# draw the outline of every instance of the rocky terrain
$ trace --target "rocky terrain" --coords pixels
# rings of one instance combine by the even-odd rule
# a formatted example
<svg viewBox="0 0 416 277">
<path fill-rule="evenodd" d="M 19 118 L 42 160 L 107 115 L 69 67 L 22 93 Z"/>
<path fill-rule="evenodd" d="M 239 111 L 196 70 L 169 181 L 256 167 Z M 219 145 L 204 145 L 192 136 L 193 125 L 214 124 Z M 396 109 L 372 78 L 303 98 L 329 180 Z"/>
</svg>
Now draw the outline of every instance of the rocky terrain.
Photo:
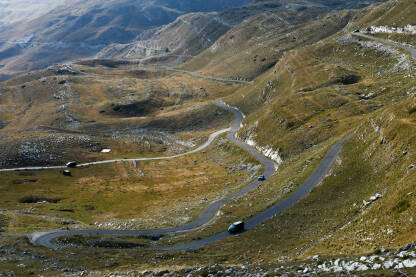
<svg viewBox="0 0 416 277">
<path fill-rule="evenodd" d="M 416 4 L 410 0 L 370 1 L 230 1 L 151 1 L 133 2 L 127 0 L 77 4 L 77 11 L 66 6 L 51 7 L 39 18 L 10 29 L 0 26 L 0 37 L 10 35 L 14 46 L 0 43 L 1 74 L 14 75 L 13 62 L 30 72 L 0 83 L 0 168 L 42 165 L 62 165 L 69 161 L 86 162 L 115 159 L 119 162 L 70 169 L 71 176 L 64 176 L 60 170 L 0 172 L 0 276 L 50 275 L 87 276 L 410 276 L 416 275 L 416 236 L 414 231 L 416 163 L 416 61 L 413 53 Z M 271 160 L 277 170 L 244 196 L 230 200 L 217 210 L 212 220 L 195 229 L 160 236 L 108 235 L 62 236 L 55 241 L 65 248 L 55 250 L 30 244 L 34 233 L 59 229 L 128 230 L 176 227 L 196 219 L 210 203 L 242 189 L 265 169 L 250 154 L 233 144 L 222 134 L 204 151 L 169 160 L 131 161 L 132 158 L 169 156 L 188 151 L 205 142 L 211 133 L 230 127 L 234 115 L 212 104 L 218 98 L 242 112 L 244 117 L 236 136 Z M 329 171 L 305 197 L 263 223 L 250 227 L 248 231 L 190 250 L 161 250 L 174 246 L 205 241 L 226 231 L 232 222 L 250 220 L 294 195 L 321 165 L 329 150 L 343 138 L 347 138 Z M 83 60 L 50 66 L 47 48 L 53 48 L 61 60 L 89 57 Z M 25 62 L 26 57 L 37 57 L 44 50 L 43 70 L 29 71 L 37 67 Z M 70 57 L 60 51 L 72 51 L 73 47 L 81 49 Z"/>
<path fill-rule="evenodd" d="M 104 273 L 104 276 L 179 276 L 254 276 L 304 276 L 335 275 L 339 274 L 350 275 L 360 274 L 377 275 L 382 272 L 387 275 L 392 274 L 406 275 L 406 273 L 413 274 L 416 266 L 416 257 L 413 244 L 409 244 L 402 248 L 395 250 L 382 250 L 381 253 L 367 256 L 355 257 L 344 257 L 333 259 L 327 259 L 317 255 L 310 258 L 311 259 L 297 261 L 296 264 L 287 264 L 278 266 L 273 264 L 268 264 L 266 269 L 261 263 L 253 264 L 248 264 L 237 266 L 225 266 L 217 264 L 210 266 L 205 266 L 194 268 L 186 268 L 179 270 L 169 270 L 169 269 L 154 271 L 149 270 L 135 271 L 119 271 L 108 273 Z M 84 272 L 85 276 L 96 276 L 96 274 L 103 274 L 102 272 Z"/>
<path fill-rule="evenodd" d="M 172 1 L 165 2 L 144 0 L 140 1 L 103 1 L 99 0 L 86 2 L 76 0 L 61 2 L 56 2 L 49 6 L 47 1 L 39 1 L 39 4 L 24 3 L 39 12 L 25 19 L 21 1 L 1 3 L 4 7 L 5 20 L 0 28 L 0 80 L 7 79 L 18 74 L 46 67 L 53 64 L 93 56 L 103 48 L 112 43 L 128 43 L 136 37 L 173 21 L 179 16 L 192 12 L 206 12 L 219 11 L 248 3 L 248 0 L 217 1 Z"/>
<path fill-rule="evenodd" d="M 226 32 L 243 21 L 255 15 L 273 11 L 281 19 L 290 19 L 291 15 L 285 16 L 287 12 L 314 10 L 313 16 L 326 13 L 334 9 L 355 8 L 374 2 L 369 0 L 363 4 L 359 1 L 342 2 L 338 1 L 293 1 L 289 4 L 281 0 L 259 1 L 240 0 L 224 1 L 217 0 L 207 3 L 203 1 L 173 1 L 165 2 L 142 0 L 138 2 L 127 0 L 121 2 L 96 0 L 85 3 L 81 1 L 74 0 L 64 3 L 57 2 L 48 6 L 46 1 L 40 1 L 37 13 L 26 19 L 18 21 L 25 13 L 20 2 L 7 2 L 3 4 L 10 20 L 0 28 L 0 80 L 6 80 L 14 76 L 33 70 L 44 68 L 50 65 L 94 56 L 110 58 L 118 57 L 131 58 L 166 55 L 168 52 L 170 62 L 176 65 L 201 52 L 210 46 Z M 292 26 L 311 18 L 298 18 L 283 22 Z M 179 34 L 175 37 L 171 37 L 175 33 Z M 16 22 L 11 19 L 16 17 Z"/>
<path fill-rule="evenodd" d="M 206 131 L 222 123 L 218 121 L 211 121 L 212 118 L 224 118 L 228 116 L 206 101 L 215 97 L 218 89 L 232 90 L 236 88 L 231 84 L 198 78 L 194 78 L 186 73 L 141 69 L 126 64 L 112 67 L 103 67 L 75 65 L 56 66 L 0 84 L 2 104 L 0 111 L 0 116 L 2 141 L 0 142 L 2 167 L 25 165 L 61 164 L 70 159 L 87 161 L 101 156 L 100 151 L 105 148 L 113 149 L 110 155 L 123 155 L 122 147 L 134 151 L 142 151 L 156 153 L 165 153 L 183 152 L 196 145 L 181 137 L 186 132 L 199 130 Z M 105 76 L 108 72 L 115 73 L 119 76 L 108 80 Z M 206 111 L 205 116 L 201 115 L 200 111 Z"/>
<path fill-rule="evenodd" d="M 62 261 L 51 259 L 41 261 L 42 267 L 46 270 L 55 270 L 67 276 L 136 276 L 140 277 L 145 276 L 235 276 L 272 276 L 276 275 L 281 276 L 319 276 L 323 275 L 330 276 L 344 275 L 377 276 L 381 274 L 384 276 L 390 276 L 405 275 L 410 276 L 415 273 L 414 269 L 416 265 L 415 253 L 413 244 L 409 244 L 399 249 L 384 249 L 379 252 L 374 254 L 354 257 L 341 257 L 333 259 L 316 255 L 308 259 L 299 260 L 294 263 L 270 263 L 266 264 L 258 263 L 246 263 L 238 265 L 226 265 L 216 264 L 193 267 L 185 266 L 179 269 L 173 269 L 168 267 L 163 269 L 147 270 L 114 270 L 107 269 L 119 265 L 118 259 L 110 259 L 104 266 L 105 270 L 101 271 L 91 271 L 80 266 L 72 267 L 62 264 Z M 30 264 L 34 261 L 42 257 L 38 253 L 30 251 L 12 250 L 2 245 L 0 251 L 4 256 L 1 261 L 17 261 L 19 268 L 24 269 L 30 268 Z M 6 276 L 13 275 L 12 271 L 2 270 L 0 273 Z"/>
</svg>

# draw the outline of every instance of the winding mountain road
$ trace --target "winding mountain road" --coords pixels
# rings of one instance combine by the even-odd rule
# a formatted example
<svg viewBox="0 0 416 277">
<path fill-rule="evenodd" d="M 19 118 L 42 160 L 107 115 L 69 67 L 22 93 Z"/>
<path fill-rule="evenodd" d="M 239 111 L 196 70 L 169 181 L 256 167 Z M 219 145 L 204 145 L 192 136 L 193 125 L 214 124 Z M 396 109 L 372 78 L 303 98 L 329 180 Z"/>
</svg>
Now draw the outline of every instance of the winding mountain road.
<svg viewBox="0 0 416 277">
<path fill-rule="evenodd" d="M 188 152 L 171 156 L 160 157 L 146 158 L 119 159 L 115 159 L 99 161 L 80 164 L 77 165 L 77 167 L 85 167 L 95 165 L 105 164 L 119 162 L 147 161 L 154 160 L 167 160 L 176 158 L 195 153 L 201 151 L 209 146 L 215 139 L 215 138 L 224 133 L 228 132 L 231 129 L 227 129 L 219 130 L 210 135 L 207 141 L 203 144 L 197 148 Z M 34 171 L 52 169 L 61 169 L 68 168 L 65 166 L 47 166 L 43 167 L 26 167 L 16 168 L 4 169 L 0 169 L 0 172 L 21 171 Z"/>
<path fill-rule="evenodd" d="M 416 49 L 410 47 L 406 45 L 396 42 L 380 38 L 368 35 L 361 33 L 353 33 L 353 35 L 369 39 L 381 42 L 384 44 L 390 45 L 396 47 L 398 47 L 407 51 L 411 53 L 412 57 L 416 60 Z"/>
<path fill-rule="evenodd" d="M 53 243 L 53 239 L 66 235 L 160 235 L 193 230 L 209 222 L 220 208 L 230 200 L 240 197 L 253 190 L 259 186 L 260 182 L 256 180 L 252 182 L 238 192 L 211 203 L 201 214 L 197 220 L 181 226 L 162 229 L 140 230 L 57 230 L 45 232 L 38 232 L 31 235 L 31 242 L 36 245 L 55 249 L 59 246 Z M 270 207 L 261 213 L 249 219 L 245 223 L 245 231 L 251 230 L 260 224 L 283 212 L 288 208 L 292 206 L 309 194 L 312 189 L 322 180 L 328 172 L 342 148 L 343 143 L 350 138 L 350 135 L 337 143 L 331 148 L 312 175 L 298 188 L 284 200 Z M 228 106 L 222 102 L 217 100 L 216 104 L 222 108 L 232 112 L 236 118 L 231 128 L 218 131 L 211 135 L 205 144 L 189 152 L 168 157 L 133 159 L 120 159 L 110 160 L 81 164 L 79 166 L 85 166 L 123 161 L 137 161 L 171 159 L 204 150 L 218 135 L 228 132 L 227 137 L 230 141 L 238 145 L 259 160 L 264 166 L 264 174 L 267 179 L 275 172 L 275 164 L 260 154 L 255 149 L 236 139 L 235 136 L 243 119 L 242 115 L 237 109 Z M 178 245 L 160 248 L 160 250 L 186 250 L 199 248 L 210 244 L 227 237 L 234 236 L 226 231 L 200 240 Z M 383 43 L 404 49 L 410 52 L 415 60 L 416 58 L 416 50 L 402 44 L 367 35 L 359 33 L 354 33 L 354 35 L 379 41 Z M 36 167 L 9 169 L 0 169 L 0 172 L 5 171 L 28 170 L 55 169 L 66 168 L 63 166 L 56 166 L 52 167 Z M 201 76 L 197 73 L 193 73 L 195 76 L 207 78 L 207 76 Z M 247 81 L 238 81 L 242 83 L 250 83 Z M 230 81 L 225 78 L 220 81 Z M 209 75 L 208 78 L 217 79 Z"/>
<path fill-rule="evenodd" d="M 62 236 L 75 235 L 158 235 L 181 232 L 193 230 L 209 222 L 220 208 L 230 200 L 240 197 L 257 188 L 261 182 L 255 180 L 239 191 L 233 194 L 211 203 L 201 214 L 198 219 L 182 226 L 162 229 L 138 230 L 95 230 L 91 229 L 81 230 L 56 230 L 45 232 L 37 232 L 32 234 L 30 240 L 35 245 L 56 249 L 60 247 L 53 242 L 54 239 Z M 253 217 L 246 221 L 246 231 L 249 230 L 262 223 L 292 206 L 308 194 L 325 176 L 334 162 L 341 149 L 343 144 L 347 137 L 332 147 L 313 174 L 295 191 L 286 199 L 274 205 L 263 212 Z M 242 114 L 235 108 L 228 106 L 222 102 L 217 100 L 216 104 L 222 108 L 232 112 L 236 118 L 231 128 L 219 131 L 221 133 L 228 131 L 227 138 L 234 143 L 238 145 L 258 159 L 264 166 L 264 174 L 266 178 L 271 177 L 275 170 L 275 164 L 256 151 L 255 149 L 236 139 L 236 134 L 243 119 Z M 226 237 L 233 236 L 226 231 L 201 240 L 179 245 L 169 247 L 159 248 L 161 250 L 185 250 L 199 248 L 207 245 Z M 201 150 L 206 147 L 215 137 L 215 132 L 206 143 L 192 152 L 193 153 Z M 174 158 L 174 156 L 168 158 Z"/>
</svg>

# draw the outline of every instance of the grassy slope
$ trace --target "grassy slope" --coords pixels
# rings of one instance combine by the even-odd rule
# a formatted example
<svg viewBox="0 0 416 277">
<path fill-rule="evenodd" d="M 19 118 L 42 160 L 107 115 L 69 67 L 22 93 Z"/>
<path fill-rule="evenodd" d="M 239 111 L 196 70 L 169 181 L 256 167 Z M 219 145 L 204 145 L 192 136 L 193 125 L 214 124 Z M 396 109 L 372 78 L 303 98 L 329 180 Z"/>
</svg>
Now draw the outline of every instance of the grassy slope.
<svg viewBox="0 0 416 277">
<path fill-rule="evenodd" d="M 363 16 L 356 16 L 356 23 L 357 29 L 365 29 L 370 26 L 378 26 L 399 27 L 403 27 L 407 25 L 416 25 L 416 19 L 413 13 L 416 8 L 416 2 L 409 0 L 404 0 L 400 1 L 394 2 L 391 1 L 381 4 L 379 8 L 370 10 L 362 13 Z M 379 33 L 375 35 L 383 38 L 392 40 L 412 44 L 414 47 L 416 44 L 416 35 Z"/>
<path fill-rule="evenodd" d="M 210 102 L 213 99 L 232 93 L 238 86 L 193 77 L 188 74 L 173 72 L 160 73 L 159 71 L 142 69 L 129 65 L 112 68 L 101 66 L 72 66 L 88 74 L 62 75 L 53 70 L 40 71 L 0 84 L 0 122 L 5 125 L 0 131 L 2 138 L 2 155 L 3 166 L 54 163 L 61 163 L 67 159 L 74 159 L 83 161 L 122 156 L 131 153 L 144 152 L 140 149 L 147 137 L 151 146 L 149 150 L 154 153 L 171 152 L 160 141 L 164 138 L 145 131 L 149 129 L 165 132 L 165 136 L 187 136 L 190 140 L 189 132 L 195 132 L 195 143 L 201 143 L 207 134 L 220 127 L 232 118 L 230 114 L 223 112 Z M 41 159 L 21 158 L 18 154 L 23 142 L 48 145 L 50 152 L 59 152 L 55 160 L 48 157 L 47 153 L 43 153 Z M 103 148 L 114 148 L 113 153 L 104 156 L 98 152 Z M 56 137 L 76 137 L 59 144 L 55 143 Z M 81 142 L 86 135 L 92 144 Z M 97 149 L 92 149 L 90 145 L 96 145 Z M 140 132 L 145 138 L 133 132 Z"/>
<path fill-rule="evenodd" d="M 224 229 L 229 221 L 244 219 L 276 202 L 307 178 L 330 145 L 345 135 L 353 132 L 353 136 L 345 145 L 339 157 L 327 177 L 310 195 L 282 214 L 251 231 L 236 238 L 229 238 L 197 251 L 199 262 L 213 263 L 220 262 L 230 263 L 290 261 L 319 254 L 329 256 L 357 255 L 376 252 L 383 248 L 398 248 L 416 240 L 414 233 L 415 193 L 414 183 L 416 171 L 410 166 L 416 162 L 414 147 L 416 143 L 415 82 L 413 77 L 416 71 L 394 70 L 398 60 L 394 56 L 361 46 L 354 42 L 346 44 L 338 42 L 339 38 L 356 27 L 353 21 L 345 31 L 312 46 L 287 52 L 276 67 L 257 79 L 257 83 L 262 82 L 266 89 L 264 94 L 258 84 L 242 89 L 227 100 L 234 105 L 238 105 L 247 115 L 241 136 L 252 133 L 260 145 L 270 145 L 281 150 L 286 160 L 279 169 L 279 174 L 269 179 L 265 186 L 250 195 L 223 208 L 224 222 L 220 218 L 216 223 L 223 227 L 208 226 L 200 231 L 159 242 L 168 243 L 188 240 L 206 236 Z M 350 75 L 356 75 L 361 78 L 355 84 L 343 84 L 336 81 Z M 362 203 L 378 192 L 384 196 L 366 208 Z M 181 261 L 193 263 L 195 253 L 189 253 Z M 269 136 L 272 128 L 275 136 Z M 273 85 L 267 85 L 267 81 L 271 81 Z M 221 246 L 221 254 L 216 250 Z"/>
<path fill-rule="evenodd" d="M 340 13 L 335 16 L 325 16 L 320 20 L 311 23 L 310 20 L 324 11 L 318 8 L 312 8 L 301 12 L 297 12 L 288 10 L 284 10 L 277 13 L 267 12 L 250 18 L 223 36 L 212 46 L 196 58 L 183 65 L 185 69 L 196 70 L 216 76 L 222 75 L 234 77 L 254 78 L 274 65 L 280 58 L 283 52 L 296 47 L 313 43 L 341 29 L 348 21 L 352 14 L 351 12 Z"/>
<path fill-rule="evenodd" d="M 258 78 L 256 83 L 246 88 L 241 88 L 238 92 L 227 98 L 229 102 L 240 107 L 248 116 L 240 135 L 243 139 L 251 137 L 261 145 L 268 145 L 280 150 L 284 158 L 294 155 L 330 137 L 351 130 L 359 123 L 357 119 L 361 118 L 364 114 L 368 114 L 389 102 L 395 95 L 397 86 L 410 89 L 412 85 L 403 79 L 407 72 L 399 72 L 389 71 L 388 68 L 394 68 L 397 63 L 397 58 L 387 54 L 362 47 L 357 44 L 340 45 L 336 40 L 345 32 L 354 28 L 351 23 L 346 30 L 337 35 L 321 41 L 315 45 L 286 52 L 275 67 Z M 269 129 L 273 126 L 274 136 L 269 136 Z M 378 97 L 371 98 L 372 93 Z"/>
<path fill-rule="evenodd" d="M 89 258 L 75 263 L 100 271 L 110 257 L 118 259 L 120 268 L 160 268 L 182 264 L 192 265 L 222 263 L 238 264 L 258 262 L 262 263 L 288 261 L 318 254 L 333 256 L 344 255 L 356 255 L 375 251 L 381 248 L 396 248 L 415 240 L 414 217 L 416 204 L 414 183 L 416 171 L 408 166 L 415 162 L 416 126 L 415 72 L 392 70 L 397 63 L 396 57 L 360 46 L 357 42 L 342 44 L 338 39 L 358 27 L 357 22 L 364 17 L 364 13 L 353 20 L 345 30 L 316 44 L 285 53 L 276 66 L 259 77 L 253 85 L 240 90 L 226 101 L 238 106 L 248 115 L 240 136 L 245 137 L 251 133 L 259 144 L 279 148 L 285 159 L 277 175 L 272 177 L 266 184 L 242 201 L 237 201 L 223 208 L 224 220 L 218 220 L 218 227 L 212 225 L 193 233 L 177 238 L 178 241 L 190 240 L 222 230 L 232 220 L 242 218 L 265 208 L 283 197 L 309 176 L 330 145 L 345 135 L 354 131 L 354 135 L 345 145 L 334 167 L 320 186 L 314 189 L 310 195 L 289 210 L 255 229 L 236 238 L 230 238 L 200 250 L 177 253 L 158 253 L 155 258 L 154 251 L 145 250 L 141 251 L 87 250 L 98 254 L 91 266 Z M 366 208 L 362 206 L 363 200 L 367 200 L 376 193 L 382 193 L 383 197 Z M 353 75 L 360 77 L 356 84 L 344 84 L 339 81 Z M 85 249 L 71 249 L 76 255 L 85 254 Z M 395 6 L 392 0 L 392 16 L 401 5 Z M 48 250 L 35 250 L 50 255 Z M 377 13 L 378 7 L 372 9 L 370 13 Z M 170 238 L 159 243 L 170 243 Z M 366 24 L 375 25 L 369 19 Z"/>
<path fill-rule="evenodd" d="M 385 70 L 394 68 L 398 61 L 392 56 L 359 46 L 354 43 L 343 45 L 336 42 L 342 33 L 312 46 L 287 52 L 274 69 L 259 78 L 267 89 L 264 93 L 254 85 L 229 99 L 233 104 L 241 107 L 248 115 L 245 123 L 246 129 L 240 133 L 243 137 L 248 133 L 254 133 L 256 141 L 263 145 L 269 145 L 280 149 L 286 160 L 281 169 L 284 173 L 291 164 L 291 159 L 308 150 L 312 144 L 323 149 L 332 139 L 355 130 L 353 138 L 347 142 L 336 165 L 322 184 L 296 206 L 252 232 L 243 235 L 242 249 L 262 249 L 262 255 L 253 250 L 251 256 L 254 260 L 261 258 L 273 260 L 277 257 L 284 258 L 325 253 L 329 255 L 346 254 L 356 254 L 374 251 L 381 248 L 396 248 L 415 240 L 413 222 L 415 172 L 408 167 L 416 160 L 414 149 L 416 121 L 414 110 L 415 104 L 414 92 L 416 83 L 410 76 L 416 72 Z M 346 85 L 330 82 L 348 74 L 360 75 L 360 81 L 355 84 Z M 384 197 L 366 209 L 361 209 L 363 200 L 367 200 L 377 192 L 384 193 Z M 360 94 L 367 95 L 375 92 L 376 98 L 361 99 Z M 382 133 L 377 133 L 370 122 L 381 127 Z M 267 87 L 266 80 L 272 81 L 275 88 Z M 352 23 L 347 29 L 351 31 L 357 26 Z M 230 239 L 229 246 L 236 243 L 236 239 Z M 270 136 L 270 127 L 274 130 L 275 136 Z M 399 4 L 392 9 L 401 9 Z M 271 245 L 264 250 L 263 245 Z"/>
<path fill-rule="evenodd" d="M 204 152 L 167 161 L 154 161 L 138 162 L 136 167 L 131 163 L 122 163 L 92 166 L 88 168 L 72 170 L 72 177 L 63 177 L 60 171 L 51 170 L 35 172 L 22 172 L 2 173 L 0 208 L 8 211 L 4 213 L 9 217 L 8 232 L 12 233 L 57 228 L 72 221 L 84 227 L 95 222 L 115 222 L 115 226 L 107 225 L 103 228 L 115 228 L 127 224 L 129 228 L 153 228 L 179 225 L 196 218 L 207 204 L 244 186 L 256 172 L 240 169 L 235 163 L 257 165 L 256 161 L 239 148 L 226 143 L 222 137 Z M 25 215 L 22 211 L 30 211 Z"/>
<path fill-rule="evenodd" d="M 195 56 L 210 46 L 223 34 L 244 20 L 252 16 L 263 12 L 266 10 L 273 10 L 270 5 L 259 3 L 251 3 L 248 5 L 228 9 L 224 11 L 216 13 L 196 13 L 186 14 L 180 17 L 173 22 L 161 28 L 154 33 L 150 39 L 135 41 L 129 44 L 119 44 L 111 45 L 103 49 L 97 56 L 109 58 L 122 57 L 129 59 L 139 58 L 142 57 L 163 55 L 162 59 L 170 61 L 174 64 L 181 63 L 181 58 L 187 61 L 190 57 Z M 160 48 L 160 50 L 153 51 L 154 47 Z M 275 6 L 280 6 L 280 4 L 275 4 Z M 168 52 L 164 51 L 169 48 Z M 273 1 L 277 3 L 280 1 Z"/>
<path fill-rule="evenodd" d="M 350 229 L 340 228 L 350 221 L 356 222 L 370 212 L 360 213 L 362 201 L 394 184 L 410 188 L 413 174 L 407 169 L 414 157 L 411 147 L 414 143 L 414 113 L 410 112 L 414 106 L 414 99 L 406 95 L 416 84 L 407 78 L 409 71 L 386 71 L 385 68 L 393 68 L 397 61 L 395 57 L 359 46 L 355 43 L 343 44 L 338 42 L 340 34 L 315 45 L 287 52 L 276 67 L 257 79 L 257 83 L 266 83 L 269 79 L 273 85 L 268 85 L 264 93 L 254 85 L 243 89 L 227 100 L 241 107 L 248 116 L 246 120 L 246 129 L 240 133 L 243 137 L 247 131 L 255 134 L 255 138 L 262 146 L 267 144 L 280 149 L 286 161 L 281 167 L 278 175 L 273 177 L 263 186 L 240 201 L 236 201 L 223 208 L 224 216 L 197 232 L 174 238 L 170 237 L 161 243 L 173 243 L 206 236 L 222 230 L 232 221 L 246 218 L 268 207 L 289 193 L 305 180 L 316 166 L 329 146 L 355 129 L 355 135 L 345 146 L 341 155 L 327 179 L 298 205 L 254 231 L 243 235 L 244 239 L 230 239 L 225 244 L 225 249 L 234 249 L 231 245 L 238 244 L 241 252 L 216 253 L 217 244 L 208 247 L 208 253 L 227 259 L 242 261 L 242 254 L 249 249 L 263 248 L 266 244 L 271 246 L 260 255 L 253 251 L 248 256 L 255 260 L 262 258 L 271 259 L 325 253 L 332 255 L 341 253 L 350 254 L 371 251 L 378 247 L 389 247 L 390 241 L 380 242 L 380 237 L 375 235 L 371 240 L 366 240 L 367 246 L 348 239 L 357 232 L 357 228 Z M 408 205 L 399 194 L 402 189 L 391 189 L 376 205 L 385 201 L 390 210 L 396 213 L 406 212 Z M 380 134 L 374 132 L 369 120 L 382 127 L 385 140 L 380 145 Z M 335 232 L 347 232 L 340 240 L 338 247 L 331 243 Z M 415 239 L 411 236 L 405 235 L 392 246 L 397 247 Z M 394 215 L 386 214 L 383 220 L 393 223 L 397 220 Z M 401 223 L 399 233 L 410 234 L 411 230 Z M 358 76 L 357 83 L 343 84 L 351 76 Z M 376 92 L 376 98 L 362 98 Z M 397 168 L 391 173 L 385 169 L 392 167 Z M 270 136 L 270 127 L 273 126 L 274 136 Z M 383 120 L 388 122 L 388 126 L 381 126 Z M 373 213 L 371 220 L 379 216 Z M 403 157 L 403 151 L 409 152 Z"/>
<path fill-rule="evenodd" d="M 386 3 L 382 3 L 379 7 L 375 9 L 371 7 L 365 8 L 361 14 L 362 16 L 358 15 L 355 19 L 357 21 L 355 24 L 356 27 L 365 28 L 369 26 L 380 26 L 403 27 L 408 24 L 412 25 L 416 25 L 416 19 L 414 16 L 414 11 L 416 8 L 416 2 L 409 0 L 402 0 L 398 1 L 387 1 Z"/>
</svg>

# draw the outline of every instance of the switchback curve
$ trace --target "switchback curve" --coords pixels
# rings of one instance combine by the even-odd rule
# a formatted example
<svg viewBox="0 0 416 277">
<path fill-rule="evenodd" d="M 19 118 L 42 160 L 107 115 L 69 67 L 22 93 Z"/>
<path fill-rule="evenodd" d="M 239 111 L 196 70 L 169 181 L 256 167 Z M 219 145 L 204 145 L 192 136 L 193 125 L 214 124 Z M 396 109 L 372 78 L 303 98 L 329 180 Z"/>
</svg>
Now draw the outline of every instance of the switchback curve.
<svg viewBox="0 0 416 277">
<path fill-rule="evenodd" d="M 214 217 L 216 212 L 227 202 L 231 199 L 239 197 L 257 188 L 260 183 L 258 180 L 252 182 L 241 190 L 233 194 L 211 203 L 203 212 L 197 220 L 181 226 L 163 229 L 140 230 L 59 230 L 32 234 L 31 241 L 33 244 L 50 248 L 57 249 L 59 246 L 53 243 L 53 239 L 66 235 L 159 235 L 193 230 L 207 223 Z M 297 189 L 285 199 L 246 221 L 245 226 L 246 231 L 250 230 L 292 206 L 306 196 L 325 176 L 328 172 L 342 148 L 343 143 L 351 136 L 348 136 L 333 146 L 310 177 Z M 275 164 L 260 154 L 256 150 L 235 138 L 236 133 L 243 119 L 242 114 L 236 109 L 228 106 L 222 102 L 217 100 L 217 105 L 232 112 L 236 118 L 227 136 L 229 140 L 238 145 L 258 159 L 264 166 L 264 174 L 267 179 L 275 172 Z M 159 250 L 186 250 L 198 248 L 205 246 L 222 239 L 233 235 L 224 230 L 224 232 L 211 236 L 201 240 L 174 246 L 159 248 Z"/>
<path fill-rule="evenodd" d="M 90 235 L 94 234 L 103 235 L 159 235 L 171 233 L 189 231 L 197 228 L 209 222 L 220 208 L 231 199 L 237 198 L 257 188 L 261 182 L 257 180 L 255 180 L 234 194 L 226 196 L 218 200 L 211 203 L 207 207 L 196 220 L 184 225 L 176 227 L 162 229 L 142 230 L 59 230 L 32 234 L 31 240 L 33 244 L 53 248 L 59 248 L 52 241 L 56 238 L 65 235 Z M 227 138 L 234 143 L 238 145 L 251 154 L 263 164 L 265 177 L 268 178 L 272 176 L 275 170 L 275 163 L 266 158 L 253 148 L 240 141 L 235 138 L 236 134 L 243 119 L 243 115 L 235 108 L 228 106 L 221 101 L 217 100 L 216 105 L 233 113 L 235 117 L 233 124 L 229 129 L 222 130 L 212 134 L 206 143 L 196 149 L 186 153 L 168 157 L 155 158 L 135 159 L 112 160 L 89 163 L 78 165 L 82 166 L 107 163 L 119 161 L 129 161 L 167 159 L 172 159 L 181 156 L 186 155 L 200 151 L 208 146 L 218 135 L 228 131 Z"/>
</svg>

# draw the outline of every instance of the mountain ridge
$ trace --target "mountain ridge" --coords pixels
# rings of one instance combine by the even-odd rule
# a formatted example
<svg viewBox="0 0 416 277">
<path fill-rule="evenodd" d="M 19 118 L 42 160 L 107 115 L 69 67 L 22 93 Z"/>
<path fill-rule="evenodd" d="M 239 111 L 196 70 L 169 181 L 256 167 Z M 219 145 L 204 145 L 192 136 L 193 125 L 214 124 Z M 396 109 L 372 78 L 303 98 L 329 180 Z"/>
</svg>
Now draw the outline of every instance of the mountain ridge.
<svg viewBox="0 0 416 277">
<path fill-rule="evenodd" d="M 191 11 L 217 11 L 247 3 L 247 0 L 234 0 L 225 2 L 217 0 L 208 2 L 204 1 L 158 1 L 143 0 L 138 2 L 133 0 L 113 1 L 82 1 L 74 0 L 57 6 L 40 17 L 0 27 L 0 51 L 1 63 L 0 74 L 7 76 L 42 68 L 56 63 L 95 55 L 100 49 L 109 44 L 117 42 L 122 43 L 128 42 L 144 31 L 167 24 L 173 21 L 179 16 Z M 183 12 L 178 8 L 186 8 Z"/>
</svg>

